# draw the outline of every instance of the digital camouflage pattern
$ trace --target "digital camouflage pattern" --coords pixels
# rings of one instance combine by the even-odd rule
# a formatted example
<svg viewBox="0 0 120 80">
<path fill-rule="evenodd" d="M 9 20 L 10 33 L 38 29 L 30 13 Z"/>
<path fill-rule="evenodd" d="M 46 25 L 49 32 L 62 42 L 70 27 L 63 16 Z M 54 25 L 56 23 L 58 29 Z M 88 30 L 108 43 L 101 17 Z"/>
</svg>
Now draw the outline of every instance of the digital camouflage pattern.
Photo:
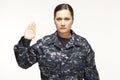
<svg viewBox="0 0 120 80">
<path fill-rule="evenodd" d="M 14 46 L 14 50 L 16 58 L 17 61 L 19 66 L 26 69 L 27 68 L 31 66 L 35 63 L 38 62 L 40 70 L 41 70 L 41 76 L 42 80 L 99 80 L 99 76 L 96 67 L 94 57 L 94 52 L 86 39 L 76 34 L 72 31 L 72 37 L 68 43 L 67 43 L 65 47 L 62 46 L 62 44 L 59 39 L 56 32 L 50 35 L 46 36 L 41 39 L 37 41 L 37 43 L 31 46 L 30 45 L 30 41 L 23 38 L 20 40 L 18 44 Z"/>
</svg>

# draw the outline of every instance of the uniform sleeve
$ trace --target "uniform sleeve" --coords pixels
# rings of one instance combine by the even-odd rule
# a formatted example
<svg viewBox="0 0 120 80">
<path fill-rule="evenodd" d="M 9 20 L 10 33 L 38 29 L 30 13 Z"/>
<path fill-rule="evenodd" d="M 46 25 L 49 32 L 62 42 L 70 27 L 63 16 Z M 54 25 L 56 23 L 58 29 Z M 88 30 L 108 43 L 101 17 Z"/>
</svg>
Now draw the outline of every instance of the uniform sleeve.
<svg viewBox="0 0 120 80">
<path fill-rule="evenodd" d="M 84 80 L 100 80 L 99 77 L 99 75 L 96 67 L 95 60 L 95 54 L 88 42 L 85 43 L 87 43 L 86 48 L 87 52 L 86 63 L 85 73 Z"/>
<path fill-rule="evenodd" d="M 14 51 L 16 60 L 19 66 L 25 69 L 26 69 L 31 66 L 35 63 L 37 62 L 37 60 L 38 56 L 37 58 L 38 54 L 36 44 L 32 46 L 30 46 L 30 44 L 31 40 L 28 40 L 23 37 L 22 37 L 20 41 L 19 41 L 17 45 L 14 46 Z"/>
</svg>

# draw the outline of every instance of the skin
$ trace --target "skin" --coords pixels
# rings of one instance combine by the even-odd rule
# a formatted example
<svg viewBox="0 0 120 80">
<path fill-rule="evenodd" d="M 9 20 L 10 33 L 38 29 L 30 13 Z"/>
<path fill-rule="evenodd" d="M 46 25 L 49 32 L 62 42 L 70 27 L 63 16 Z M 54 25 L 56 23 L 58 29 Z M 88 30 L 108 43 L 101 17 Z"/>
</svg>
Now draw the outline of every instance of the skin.
<svg viewBox="0 0 120 80">
<path fill-rule="evenodd" d="M 63 38 L 67 38 L 67 39 L 71 38 L 71 32 L 70 34 L 71 27 L 73 23 L 72 15 L 71 14 L 69 10 L 67 9 L 63 9 L 65 10 L 60 10 L 56 12 L 56 15 L 54 19 L 54 22 L 56 26 L 57 31 L 59 36 Z M 36 33 L 36 25 L 34 21 L 33 23 L 29 24 L 27 28 L 24 33 L 24 38 L 30 40 L 31 40 L 35 37 Z"/>
<path fill-rule="evenodd" d="M 33 23 L 29 24 L 24 33 L 24 38 L 30 40 L 31 40 L 35 37 L 36 33 L 36 26 L 35 22 L 31 22 Z"/>
<path fill-rule="evenodd" d="M 56 26 L 57 32 L 58 30 L 58 35 L 63 38 L 71 38 L 71 32 L 70 34 L 71 27 L 73 23 L 73 21 L 70 11 L 66 9 L 58 11 L 57 10 L 56 15 L 54 21 Z"/>
</svg>

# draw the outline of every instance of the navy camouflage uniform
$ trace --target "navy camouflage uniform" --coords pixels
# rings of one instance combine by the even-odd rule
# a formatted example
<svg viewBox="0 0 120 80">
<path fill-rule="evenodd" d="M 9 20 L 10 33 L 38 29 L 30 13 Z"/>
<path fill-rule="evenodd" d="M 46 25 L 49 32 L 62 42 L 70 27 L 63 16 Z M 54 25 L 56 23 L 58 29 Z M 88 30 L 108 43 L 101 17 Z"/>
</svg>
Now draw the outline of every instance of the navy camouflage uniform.
<svg viewBox="0 0 120 80">
<path fill-rule="evenodd" d="M 99 80 L 99 75 L 97 71 L 95 62 L 94 57 L 94 52 L 86 39 L 78 35 L 72 31 L 72 37 L 65 46 L 63 46 L 60 40 L 57 35 L 57 30 L 56 32 L 50 35 L 46 36 L 41 39 L 37 41 L 37 43 L 31 46 L 30 45 L 31 40 L 24 39 L 24 37 L 22 37 L 18 44 L 14 46 L 14 50 L 16 59 L 19 66 L 26 69 L 27 68 L 31 66 L 37 62 L 38 62 L 40 70 L 41 70 L 41 79 L 44 80 L 84 80 Z"/>
</svg>

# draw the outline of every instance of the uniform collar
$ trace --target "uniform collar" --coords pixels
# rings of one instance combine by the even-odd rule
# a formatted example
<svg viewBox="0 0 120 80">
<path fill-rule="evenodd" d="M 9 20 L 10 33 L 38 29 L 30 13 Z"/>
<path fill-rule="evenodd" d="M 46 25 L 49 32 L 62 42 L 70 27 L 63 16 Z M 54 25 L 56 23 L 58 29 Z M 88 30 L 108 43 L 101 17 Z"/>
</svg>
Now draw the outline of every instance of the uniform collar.
<svg viewBox="0 0 120 80">
<path fill-rule="evenodd" d="M 72 30 L 71 29 L 72 34 L 72 38 L 70 40 L 66 45 L 66 48 L 70 48 L 76 46 L 81 46 L 81 43 L 82 37 L 78 35 Z M 60 49 L 63 48 L 61 43 L 57 35 L 57 31 L 54 33 L 53 33 L 51 38 L 49 42 L 47 43 L 52 44 L 53 44 L 58 48 Z"/>
</svg>

